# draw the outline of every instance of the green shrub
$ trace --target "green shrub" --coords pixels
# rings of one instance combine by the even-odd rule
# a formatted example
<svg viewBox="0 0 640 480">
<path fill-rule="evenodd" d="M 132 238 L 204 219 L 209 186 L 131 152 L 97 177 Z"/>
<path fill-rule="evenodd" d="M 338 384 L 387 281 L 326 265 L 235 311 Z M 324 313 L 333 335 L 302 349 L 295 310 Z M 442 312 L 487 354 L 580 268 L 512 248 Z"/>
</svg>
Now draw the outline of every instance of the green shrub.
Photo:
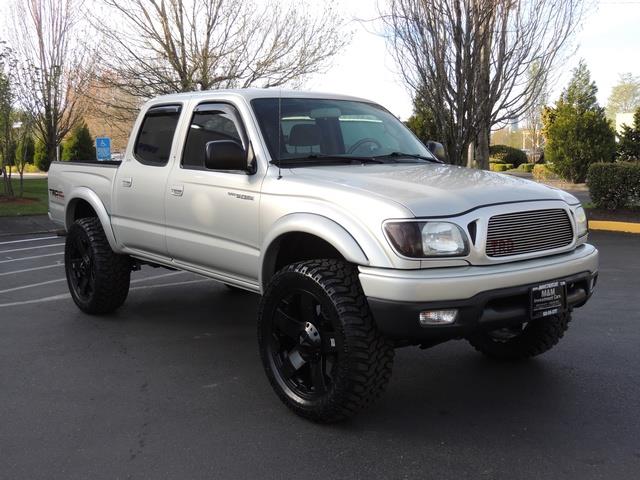
<svg viewBox="0 0 640 480">
<path fill-rule="evenodd" d="M 527 162 L 527 157 L 526 153 L 519 149 L 504 145 L 491 145 L 489 149 L 490 163 L 511 164 L 517 166 Z"/>
<path fill-rule="evenodd" d="M 36 165 L 32 164 L 26 164 L 25 167 L 24 172 L 27 173 L 42 173 L 37 167 Z"/>
<path fill-rule="evenodd" d="M 534 164 L 532 163 L 522 163 L 524 164 L 520 164 L 517 168 L 517 170 L 530 173 L 531 172 L 532 172 L 534 168 Z"/>
<path fill-rule="evenodd" d="M 554 172 L 549 164 L 537 164 L 533 166 L 532 172 L 533 178 L 538 181 L 542 181 L 551 179 L 556 176 Z"/>
<path fill-rule="evenodd" d="M 640 162 L 618 162 L 616 163 L 596 163 L 591 165 L 588 172 L 588 184 L 591 198 L 594 204 L 599 208 L 614 209 L 625 207 L 629 207 L 640 201 Z"/>
<path fill-rule="evenodd" d="M 633 126 L 623 125 L 619 137 L 619 142 L 617 145 L 617 153 L 620 160 L 640 160 L 640 107 L 635 112 L 633 119 Z"/>
<path fill-rule="evenodd" d="M 96 159 L 96 153 L 93 139 L 87 126 L 83 122 L 74 128 L 69 138 L 64 144 L 64 148 L 61 157 L 63 161 L 91 161 Z"/>
<path fill-rule="evenodd" d="M 509 170 L 513 168 L 513 164 L 497 163 L 490 163 L 490 170 L 496 172 L 501 172 Z"/>
</svg>

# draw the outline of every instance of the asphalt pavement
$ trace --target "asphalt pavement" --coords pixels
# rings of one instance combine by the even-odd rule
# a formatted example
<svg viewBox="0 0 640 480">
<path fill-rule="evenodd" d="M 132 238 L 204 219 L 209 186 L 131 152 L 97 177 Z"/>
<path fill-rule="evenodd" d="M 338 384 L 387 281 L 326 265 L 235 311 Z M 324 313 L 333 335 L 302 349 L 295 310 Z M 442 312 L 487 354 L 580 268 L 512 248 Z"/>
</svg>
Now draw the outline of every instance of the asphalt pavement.
<svg viewBox="0 0 640 480">
<path fill-rule="evenodd" d="M 0 479 L 254 479 L 402 478 L 503 479 L 640 479 L 640 235 L 594 232 L 590 239 L 601 251 L 601 272 L 595 297 L 576 313 L 568 333 L 556 348 L 533 361 L 512 365 L 487 361 L 463 341 L 454 341 L 423 351 L 413 347 L 397 350 L 393 378 L 383 399 L 347 424 L 320 426 L 296 417 L 279 402 L 266 380 L 258 357 L 255 324 L 258 296 L 230 291 L 216 282 L 186 273 L 147 268 L 135 273 L 128 301 L 115 315 L 94 318 L 80 312 L 68 296 L 62 263 L 63 239 L 50 234 L 0 238 Z"/>
</svg>

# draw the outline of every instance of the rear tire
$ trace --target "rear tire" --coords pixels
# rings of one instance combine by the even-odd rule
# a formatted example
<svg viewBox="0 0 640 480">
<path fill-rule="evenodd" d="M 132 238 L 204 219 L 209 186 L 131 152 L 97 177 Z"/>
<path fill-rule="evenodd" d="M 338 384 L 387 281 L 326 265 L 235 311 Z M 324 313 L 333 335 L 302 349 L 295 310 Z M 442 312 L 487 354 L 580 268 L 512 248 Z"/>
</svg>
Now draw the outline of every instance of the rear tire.
<svg viewBox="0 0 640 480">
<path fill-rule="evenodd" d="M 103 314 L 112 312 L 123 304 L 128 294 L 130 283 L 131 262 L 128 256 L 116 254 L 112 251 L 101 225 L 97 217 L 79 219 L 72 224 L 68 232 L 65 244 L 65 268 L 68 286 L 72 297 L 77 306 L 86 313 L 93 314 Z"/>
<path fill-rule="evenodd" d="M 326 423 L 345 420 L 372 403 L 383 393 L 391 375 L 394 352 L 391 343 L 378 332 L 359 282 L 355 267 L 343 261 L 332 259 L 306 261 L 287 266 L 273 277 L 261 300 L 258 319 L 258 335 L 261 359 L 270 383 L 284 404 L 297 414 L 310 420 Z"/>
<path fill-rule="evenodd" d="M 563 336 L 571 319 L 571 314 L 565 314 L 537 320 L 529 322 L 520 329 L 502 329 L 485 332 L 480 332 L 467 339 L 474 348 L 488 357 L 503 361 L 518 361 L 539 355 L 551 349 Z"/>
</svg>

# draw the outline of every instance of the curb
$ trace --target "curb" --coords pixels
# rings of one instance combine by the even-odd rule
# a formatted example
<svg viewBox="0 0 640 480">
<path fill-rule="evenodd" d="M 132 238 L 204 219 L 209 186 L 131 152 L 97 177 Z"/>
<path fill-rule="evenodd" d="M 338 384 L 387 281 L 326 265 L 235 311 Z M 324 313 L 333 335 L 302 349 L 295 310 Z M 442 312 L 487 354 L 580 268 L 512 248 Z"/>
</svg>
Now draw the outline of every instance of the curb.
<svg viewBox="0 0 640 480">
<path fill-rule="evenodd" d="M 613 221 L 607 221 L 591 220 L 587 223 L 590 230 L 606 231 L 619 232 L 640 234 L 640 223 L 625 222 Z"/>
</svg>

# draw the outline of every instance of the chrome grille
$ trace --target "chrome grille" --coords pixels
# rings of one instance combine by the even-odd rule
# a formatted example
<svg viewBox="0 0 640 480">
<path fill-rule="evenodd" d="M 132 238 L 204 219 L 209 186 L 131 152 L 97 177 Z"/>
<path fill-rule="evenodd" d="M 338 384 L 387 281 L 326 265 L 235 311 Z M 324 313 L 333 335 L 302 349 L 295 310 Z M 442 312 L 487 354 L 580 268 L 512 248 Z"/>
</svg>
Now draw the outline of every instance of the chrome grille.
<svg viewBox="0 0 640 480">
<path fill-rule="evenodd" d="M 572 225 L 567 213 L 564 209 L 547 209 L 504 214 L 491 217 L 488 226 L 486 249 L 487 257 L 502 257 L 549 250 L 566 246 L 572 243 L 574 235 Z"/>
</svg>

